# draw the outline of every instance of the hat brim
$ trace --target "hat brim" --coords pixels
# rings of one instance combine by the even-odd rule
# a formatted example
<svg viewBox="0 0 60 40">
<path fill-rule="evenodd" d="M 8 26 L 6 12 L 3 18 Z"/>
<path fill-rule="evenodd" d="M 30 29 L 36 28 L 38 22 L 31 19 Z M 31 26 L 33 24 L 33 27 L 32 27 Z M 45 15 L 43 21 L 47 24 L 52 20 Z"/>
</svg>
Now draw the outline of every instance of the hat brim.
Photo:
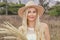
<svg viewBox="0 0 60 40">
<path fill-rule="evenodd" d="M 39 14 L 39 16 L 43 16 L 42 15 L 44 12 L 45 11 L 43 7 L 41 6 L 37 6 L 33 5 L 31 6 L 27 6 L 19 8 L 18 13 L 19 16 L 22 17 L 23 17 L 23 12 L 28 8 L 32 7 L 37 9 Z"/>
</svg>

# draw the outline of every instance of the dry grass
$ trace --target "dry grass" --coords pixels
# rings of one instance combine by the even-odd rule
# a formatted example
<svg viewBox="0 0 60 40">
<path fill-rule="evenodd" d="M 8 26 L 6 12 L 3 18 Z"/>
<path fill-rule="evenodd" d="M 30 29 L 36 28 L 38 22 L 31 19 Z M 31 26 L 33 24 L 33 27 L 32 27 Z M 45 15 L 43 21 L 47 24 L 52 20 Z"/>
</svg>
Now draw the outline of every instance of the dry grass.
<svg viewBox="0 0 60 40">
<path fill-rule="evenodd" d="M 46 23 L 50 26 L 49 27 L 51 38 L 51 40 L 60 40 L 59 36 L 60 38 L 60 16 L 58 17 L 52 17 L 48 15 L 44 15 L 43 17 L 42 15 L 41 21 Z M 0 16 L 0 24 L 4 23 L 2 22 L 4 21 L 8 21 L 17 28 L 21 25 L 21 22 L 22 20 L 19 16 L 15 15 L 16 16 L 12 15 L 8 15 L 10 16 Z"/>
</svg>

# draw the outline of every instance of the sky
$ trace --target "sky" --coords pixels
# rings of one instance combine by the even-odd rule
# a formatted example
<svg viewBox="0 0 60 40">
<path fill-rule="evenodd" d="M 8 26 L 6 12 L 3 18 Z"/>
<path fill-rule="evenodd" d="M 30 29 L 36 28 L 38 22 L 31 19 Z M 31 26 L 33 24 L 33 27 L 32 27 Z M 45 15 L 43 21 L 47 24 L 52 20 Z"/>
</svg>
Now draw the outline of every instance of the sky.
<svg viewBox="0 0 60 40">
<path fill-rule="evenodd" d="M 9 2 L 18 3 L 18 0 L 6 0 Z"/>
<path fill-rule="evenodd" d="M 56 1 L 60 1 L 60 0 L 54 0 Z"/>
<path fill-rule="evenodd" d="M 60 0 L 49 0 L 51 1 L 47 0 L 45 2 L 45 3 L 49 2 L 49 5 L 47 6 L 51 7 L 55 5 L 56 3 L 56 1 L 60 1 Z M 29 0 L 21 0 L 22 3 L 26 4 Z M 39 0 L 34 0 L 35 3 L 39 4 Z"/>
<path fill-rule="evenodd" d="M 30 0 L 21 0 L 21 3 L 25 4 Z M 8 2 L 13 2 L 14 3 L 20 1 L 18 0 L 8 0 Z M 39 4 L 39 0 L 34 0 L 35 3 Z"/>
<path fill-rule="evenodd" d="M 30 0 L 21 0 L 21 2 L 25 4 L 26 3 Z M 39 4 L 39 0 L 34 0 L 35 3 Z"/>
<path fill-rule="evenodd" d="M 60 0 L 50 0 L 50 3 L 49 0 L 46 0 L 45 3 L 49 2 L 49 5 L 50 7 L 56 4 L 56 1 L 60 1 Z M 19 3 L 19 0 L 8 0 L 9 3 L 10 1 L 14 3 Z M 21 3 L 25 4 L 30 0 L 21 0 Z M 37 4 L 39 4 L 39 0 L 35 0 L 33 1 Z"/>
<path fill-rule="evenodd" d="M 21 0 L 21 4 L 22 3 L 26 4 L 29 0 Z M 50 0 L 51 1 L 49 2 L 54 4 L 55 2 L 56 1 L 60 1 L 60 0 Z M 7 0 L 13 2 L 18 2 L 20 0 Z M 34 0 L 35 3 L 39 4 L 39 0 Z M 48 2 L 49 0 L 45 0 Z"/>
<path fill-rule="evenodd" d="M 60 0 L 50 0 L 50 3 L 54 3 L 53 4 L 57 1 L 60 1 Z M 30 0 L 21 0 L 22 3 L 25 3 L 29 1 Z M 34 0 L 35 3 L 39 4 L 39 0 Z M 46 0 L 47 3 L 49 0 Z"/>
</svg>

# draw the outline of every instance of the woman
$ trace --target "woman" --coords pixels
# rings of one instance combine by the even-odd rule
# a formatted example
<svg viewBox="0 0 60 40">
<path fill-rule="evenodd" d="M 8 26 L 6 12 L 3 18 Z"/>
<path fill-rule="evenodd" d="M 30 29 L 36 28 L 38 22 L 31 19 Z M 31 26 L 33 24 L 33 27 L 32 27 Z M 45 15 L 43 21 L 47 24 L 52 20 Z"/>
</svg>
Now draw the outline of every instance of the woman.
<svg viewBox="0 0 60 40">
<path fill-rule="evenodd" d="M 22 26 L 19 27 L 20 32 L 25 36 L 23 37 L 25 37 L 29 40 L 50 40 L 50 38 L 49 29 L 47 24 L 39 21 L 39 17 L 41 17 L 44 12 L 44 8 L 41 6 L 39 6 L 32 1 L 30 1 L 24 6 L 26 7 L 23 7 L 18 10 L 18 14 L 22 19 Z"/>
</svg>

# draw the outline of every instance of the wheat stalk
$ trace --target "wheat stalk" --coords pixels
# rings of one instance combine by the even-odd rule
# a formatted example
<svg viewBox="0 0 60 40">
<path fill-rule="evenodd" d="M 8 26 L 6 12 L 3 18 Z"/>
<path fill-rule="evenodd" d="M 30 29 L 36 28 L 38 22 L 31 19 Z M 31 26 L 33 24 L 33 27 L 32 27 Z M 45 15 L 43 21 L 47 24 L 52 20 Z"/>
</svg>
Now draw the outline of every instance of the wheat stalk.
<svg viewBox="0 0 60 40">
<path fill-rule="evenodd" d="M 18 40 L 21 40 L 19 39 L 24 40 L 27 40 L 26 36 L 25 38 L 24 36 L 20 31 L 11 24 L 8 22 L 4 22 L 4 24 L 1 24 L 2 26 L 8 29 L 8 31 L 9 31 L 18 38 Z"/>
</svg>

